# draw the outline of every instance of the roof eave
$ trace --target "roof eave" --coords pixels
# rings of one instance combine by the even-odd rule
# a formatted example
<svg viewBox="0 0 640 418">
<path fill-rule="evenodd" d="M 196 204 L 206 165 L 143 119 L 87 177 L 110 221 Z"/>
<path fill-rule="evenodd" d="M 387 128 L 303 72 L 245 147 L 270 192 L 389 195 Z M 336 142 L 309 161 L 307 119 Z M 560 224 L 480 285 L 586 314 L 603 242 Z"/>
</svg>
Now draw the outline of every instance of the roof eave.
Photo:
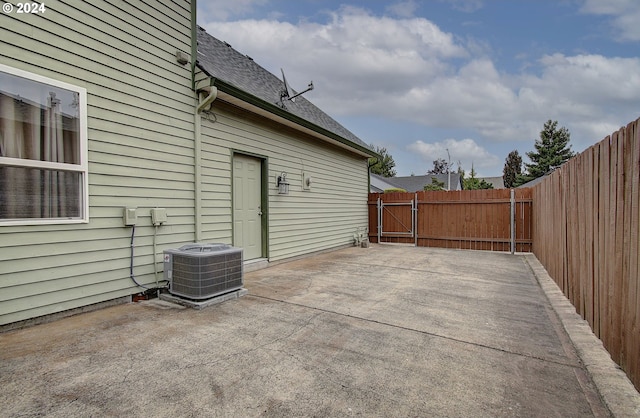
<svg viewBox="0 0 640 418">
<path fill-rule="evenodd" d="M 381 158 L 376 152 L 353 142 L 336 134 L 314 124 L 283 109 L 277 105 L 267 102 L 228 83 L 222 80 L 211 77 L 211 82 L 218 90 L 218 99 L 229 103 L 282 124 L 320 139 L 324 141 L 349 150 L 361 156 L 369 158 Z"/>
</svg>

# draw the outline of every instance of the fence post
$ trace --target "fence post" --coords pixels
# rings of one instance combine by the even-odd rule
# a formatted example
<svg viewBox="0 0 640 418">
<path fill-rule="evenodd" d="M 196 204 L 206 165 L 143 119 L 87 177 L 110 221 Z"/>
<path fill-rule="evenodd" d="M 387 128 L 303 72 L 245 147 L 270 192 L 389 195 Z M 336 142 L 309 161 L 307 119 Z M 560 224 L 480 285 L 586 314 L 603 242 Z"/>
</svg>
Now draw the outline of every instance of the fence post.
<svg viewBox="0 0 640 418">
<path fill-rule="evenodd" d="M 515 190 L 512 188 L 510 191 L 510 248 L 511 254 L 515 253 L 516 242 L 515 219 Z"/>
<path fill-rule="evenodd" d="M 418 247 L 418 236 L 417 238 L 418 230 L 418 194 L 417 191 L 414 195 L 414 202 L 415 202 L 412 206 L 412 213 L 414 221 L 413 233 L 414 235 L 414 246 Z"/>
<path fill-rule="evenodd" d="M 382 213 L 381 206 L 381 199 L 378 195 L 377 204 L 377 232 L 378 244 L 382 243 L 381 242 L 381 227 L 382 229 L 381 221 L 382 223 L 381 216 L 381 211 Z"/>
</svg>

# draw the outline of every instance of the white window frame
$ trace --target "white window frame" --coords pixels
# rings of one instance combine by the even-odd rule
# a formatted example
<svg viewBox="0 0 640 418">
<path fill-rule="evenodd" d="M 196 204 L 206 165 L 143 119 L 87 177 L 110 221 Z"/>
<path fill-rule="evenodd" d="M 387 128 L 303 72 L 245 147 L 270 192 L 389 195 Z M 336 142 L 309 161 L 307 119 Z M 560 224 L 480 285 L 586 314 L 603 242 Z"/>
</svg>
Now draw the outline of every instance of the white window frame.
<svg viewBox="0 0 640 418">
<path fill-rule="evenodd" d="M 88 144 L 87 105 L 87 92 L 84 88 L 26 71 L 0 64 L 0 71 L 9 74 L 37 82 L 72 91 L 78 93 L 79 103 L 79 150 L 80 164 L 73 164 L 14 158 L 0 156 L 0 166 L 6 166 L 45 169 L 80 173 L 80 194 L 82 201 L 80 205 L 81 216 L 72 218 L 24 218 L 0 219 L 0 226 L 19 225 L 69 224 L 88 223 L 89 219 Z"/>
</svg>

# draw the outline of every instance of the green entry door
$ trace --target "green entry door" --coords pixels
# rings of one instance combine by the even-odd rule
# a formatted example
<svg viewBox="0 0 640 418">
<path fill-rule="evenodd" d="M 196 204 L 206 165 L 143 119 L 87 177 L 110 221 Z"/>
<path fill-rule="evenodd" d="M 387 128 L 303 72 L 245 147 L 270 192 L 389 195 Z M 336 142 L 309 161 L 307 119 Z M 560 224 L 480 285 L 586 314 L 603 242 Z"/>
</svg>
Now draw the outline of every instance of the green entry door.
<svg viewBox="0 0 640 418">
<path fill-rule="evenodd" d="M 233 184 L 234 246 L 243 248 L 243 256 L 245 260 L 249 260 L 262 257 L 262 227 L 261 192 L 262 188 L 261 169 L 262 160 L 256 158 L 236 154 L 233 158 Z"/>
</svg>

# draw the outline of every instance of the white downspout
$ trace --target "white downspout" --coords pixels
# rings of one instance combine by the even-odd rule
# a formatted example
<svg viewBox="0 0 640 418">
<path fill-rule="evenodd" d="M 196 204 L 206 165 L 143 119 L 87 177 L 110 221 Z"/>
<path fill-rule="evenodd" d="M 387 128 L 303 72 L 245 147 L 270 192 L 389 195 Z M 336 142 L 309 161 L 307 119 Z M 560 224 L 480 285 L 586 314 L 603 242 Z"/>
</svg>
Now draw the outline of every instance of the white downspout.
<svg viewBox="0 0 640 418">
<path fill-rule="evenodd" d="M 205 85 L 201 87 L 197 87 L 197 91 L 198 97 L 202 93 L 208 94 L 198 105 L 196 111 L 198 114 L 206 108 L 211 106 L 212 102 L 217 98 L 217 89 L 215 86 Z M 207 82 L 209 80 L 204 80 Z"/>
</svg>

